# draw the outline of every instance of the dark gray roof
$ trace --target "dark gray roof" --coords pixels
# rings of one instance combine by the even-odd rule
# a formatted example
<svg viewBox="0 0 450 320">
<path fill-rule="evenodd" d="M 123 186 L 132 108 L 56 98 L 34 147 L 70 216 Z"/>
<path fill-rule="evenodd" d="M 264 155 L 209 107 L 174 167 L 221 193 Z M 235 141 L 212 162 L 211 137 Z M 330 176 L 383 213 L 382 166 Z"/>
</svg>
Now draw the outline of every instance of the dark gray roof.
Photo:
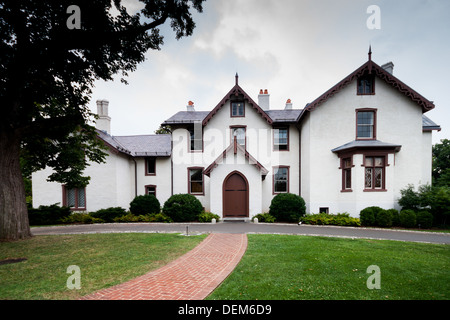
<svg viewBox="0 0 450 320">
<path fill-rule="evenodd" d="M 121 152 L 135 157 L 142 156 L 159 156 L 163 157 L 171 155 L 171 134 L 138 135 L 134 136 L 111 136 L 103 131 L 97 130 L 99 137 L 112 147 Z"/>
<path fill-rule="evenodd" d="M 441 129 L 442 128 L 426 116 L 424 115 L 422 115 L 422 126 L 423 130 L 436 130 L 440 131 Z"/>
<path fill-rule="evenodd" d="M 207 111 L 180 111 L 162 123 L 164 125 L 190 123 L 199 122 L 203 121 L 203 119 L 211 112 Z"/>
<path fill-rule="evenodd" d="M 265 111 L 267 115 L 271 118 L 273 122 L 296 122 L 302 110 L 303 109 L 283 109 L 281 110 L 271 110 Z"/>
<path fill-rule="evenodd" d="M 354 140 L 331 150 L 333 152 L 338 152 L 351 149 L 358 148 L 394 148 L 398 151 L 401 147 L 401 145 L 387 143 L 377 140 Z"/>
<path fill-rule="evenodd" d="M 170 125 L 191 123 L 204 121 L 202 120 L 207 117 L 210 112 L 208 111 L 180 111 L 162 123 L 164 125 Z M 275 122 L 295 122 L 300 114 L 302 110 L 300 109 L 290 109 L 286 110 L 269 110 L 264 112 Z"/>
</svg>

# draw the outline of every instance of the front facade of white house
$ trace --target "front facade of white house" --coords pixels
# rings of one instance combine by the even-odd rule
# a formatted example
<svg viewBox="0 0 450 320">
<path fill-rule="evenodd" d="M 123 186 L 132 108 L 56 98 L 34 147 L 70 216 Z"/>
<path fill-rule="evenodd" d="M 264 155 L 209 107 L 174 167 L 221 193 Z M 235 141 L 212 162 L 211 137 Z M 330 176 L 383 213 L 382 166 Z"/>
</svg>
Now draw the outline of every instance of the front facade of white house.
<svg viewBox="0 0 450 320">
<path fill-rule="evenodd" d="M 294 109 L 289 99 L 284 109 L 276 110 L 270 108 L 270 96 L 267 90 L 261 90 L 256 103 L 240 86 L 236 75 L 234 86 L 211 111 L 196 111 L 192 102 L 188 103 L 187 110 L 178 112 L 162 123 L 171 127 L 172 134 L 129 136 L 111 136 L 108 102 L 104 100 L 97 101 L 99 118 L 97 124 L 99 136 L 109 148 L 106 164 L 91 163 L 84 173 L 92 178 L 86 188 L 69 190 L 60 184 L 45 181 L 51 172 L 48 168 L 33 174 L 33 207 L 58 203 L 69 206 L 78 211 L 93 211 L 103 208 L 119 206 L 128 209 L 130 201 L 137 195 L 150 193 L 155 195 L 162 205 L 172 194 L 187 193 L 195 195 L 206 209 L 224 218 L 250 218 L 259 213 L 268 212 L 271 200 L 277 194 L 287 192 L 302 195 L 307 205 L 307 212 L 347 212 L 356 217 L 363 208 L 374 205 L 386 208 L 398 208 L 397 202 L 401 190 L 409 184 L 431 184 L 431 132 L 441 128 L 423 114 L 435 107 L 432 103 L 392 75 L 392 62 L 380 67 L 369 56 L 368 61 L 322 95 L 301 109 Z"/>
</svg>

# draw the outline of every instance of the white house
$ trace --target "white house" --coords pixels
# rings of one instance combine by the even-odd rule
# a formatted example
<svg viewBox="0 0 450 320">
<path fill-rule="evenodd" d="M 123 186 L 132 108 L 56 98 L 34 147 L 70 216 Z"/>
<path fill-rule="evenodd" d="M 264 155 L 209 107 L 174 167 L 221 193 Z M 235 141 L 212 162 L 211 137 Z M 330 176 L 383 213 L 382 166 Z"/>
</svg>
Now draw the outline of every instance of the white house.
<svg viewBox="0 0 450 320">
<path fill-rule="evenodd" d="M 302 109 L 293 109 L 290 99 L 283 110 L 270 109 L 270 96 L 267 90 L 260 91 L 256 102 L 239 86 L 237 74 L 234 86 L 211 111 L 196 111 L 193 103 L 163 122 L 172 128 L 172 135 L 111 136 L 107 100 L 97 101 L 99 119 L 96 124 L 99 136 L 109 148 L 106 164 L 92 164 L 84 172 L 92 178 L 87 188 L 68 190 L 60 184 L 46 181 L 51 171 L 47 169 L 32 174 L 34 207 L 56 203 L 69 206 L 76 210 L 94 211 L 103 208 L 118 206 L 128 209 L 130 201 L 137 195 L 148 193 L 154 194 L 162 205 L 172 194 L 187 193 L 195 195 L 207 210 L 226 218 L 250 218 L 256 214 L 268 211 L 272 199 L 276 194 L 288 192 L 302 195 L 307 205 L 307 212 L 348 212 L 357 218 L 361 209 L 375 205 L 385 208 L 398 208 L 397 200 L 401 190 L 409 184 L 417 185 L 431 183 L 431 132 L 441 128 L 423 114 L 434 108 L 434 104 L 392 75 L 393 63 L 380 66 L 372 61 L 370 52 L 368 61 Z"/>
</svg>

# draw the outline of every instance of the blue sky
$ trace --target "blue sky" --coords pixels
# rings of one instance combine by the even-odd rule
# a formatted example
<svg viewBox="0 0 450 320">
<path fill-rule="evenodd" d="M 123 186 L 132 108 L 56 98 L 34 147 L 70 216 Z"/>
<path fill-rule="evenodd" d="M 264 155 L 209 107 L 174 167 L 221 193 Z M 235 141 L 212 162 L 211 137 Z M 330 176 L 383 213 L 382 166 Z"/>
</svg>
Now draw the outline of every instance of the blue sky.
<svg viewBox="0 0 450 320">
<path fill-rule="evenodd" d="M 113 135 L 152 134 L 165 119 L 179 111 L 185 110 L 189 100 L 194 101 L 196 110 L 211 110 L 233 86 L 235 73 L 239 73 L 239 84 L 256 102 L 259 89 L 269 89 L 271 109 L 283 109 L 287 99 L 291 99 L 295 108 L 302 108 L 367 61 L 368 46 L 372 46 L 372 59 L 380 65 L 392 60 L 394 64 L 394 75 L 435 104 L 436 108 L 426 114 L 443 128 L 440 132 L 433 132 L 433 144 L 444 138 L 450 139 L 450 99 L 446 96 L 449 91 L 450 59 L 450 1 L 444 0 L 371 1 L 361 0 L 206 0 L 203 13 L 194 12 L 196 27 L 193 36 L 177 40 L 168 23 L 161 28 L 165 43 L 160 51 L 150 51 L 146 54 L 147 60 L 126 78 L 130 85 L 124 85 L 118 80 L 111 82 L 96 81 L 90 105 L 91 111 L 96 112 L 95 100 L 104 99 L 110 100 L 109 113 L 112 119 L 111 128 Z M 369 29 L 366 23 L 371 14 L 366 11 L 371 4 L 380 7 L 380 29 Z M 134 0 L 127 0 L 130 11 L 136 8 Z"/>
</svg>

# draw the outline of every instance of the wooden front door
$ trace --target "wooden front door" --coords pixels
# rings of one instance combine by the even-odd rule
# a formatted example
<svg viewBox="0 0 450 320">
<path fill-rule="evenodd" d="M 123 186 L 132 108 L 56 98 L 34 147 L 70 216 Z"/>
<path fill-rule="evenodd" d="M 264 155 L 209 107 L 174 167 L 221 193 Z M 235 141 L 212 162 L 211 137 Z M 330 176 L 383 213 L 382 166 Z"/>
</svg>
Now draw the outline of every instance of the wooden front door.
<svg viewBox="0 0 450 320">
<path fill-rule="evenodd" d="M 224 181 L 223 186 L 223 217 L 249 217 L 249 202 L 248 183 L 245 177 L 241 173 L 234 171 L 227 176 Z"/>
</svg>

